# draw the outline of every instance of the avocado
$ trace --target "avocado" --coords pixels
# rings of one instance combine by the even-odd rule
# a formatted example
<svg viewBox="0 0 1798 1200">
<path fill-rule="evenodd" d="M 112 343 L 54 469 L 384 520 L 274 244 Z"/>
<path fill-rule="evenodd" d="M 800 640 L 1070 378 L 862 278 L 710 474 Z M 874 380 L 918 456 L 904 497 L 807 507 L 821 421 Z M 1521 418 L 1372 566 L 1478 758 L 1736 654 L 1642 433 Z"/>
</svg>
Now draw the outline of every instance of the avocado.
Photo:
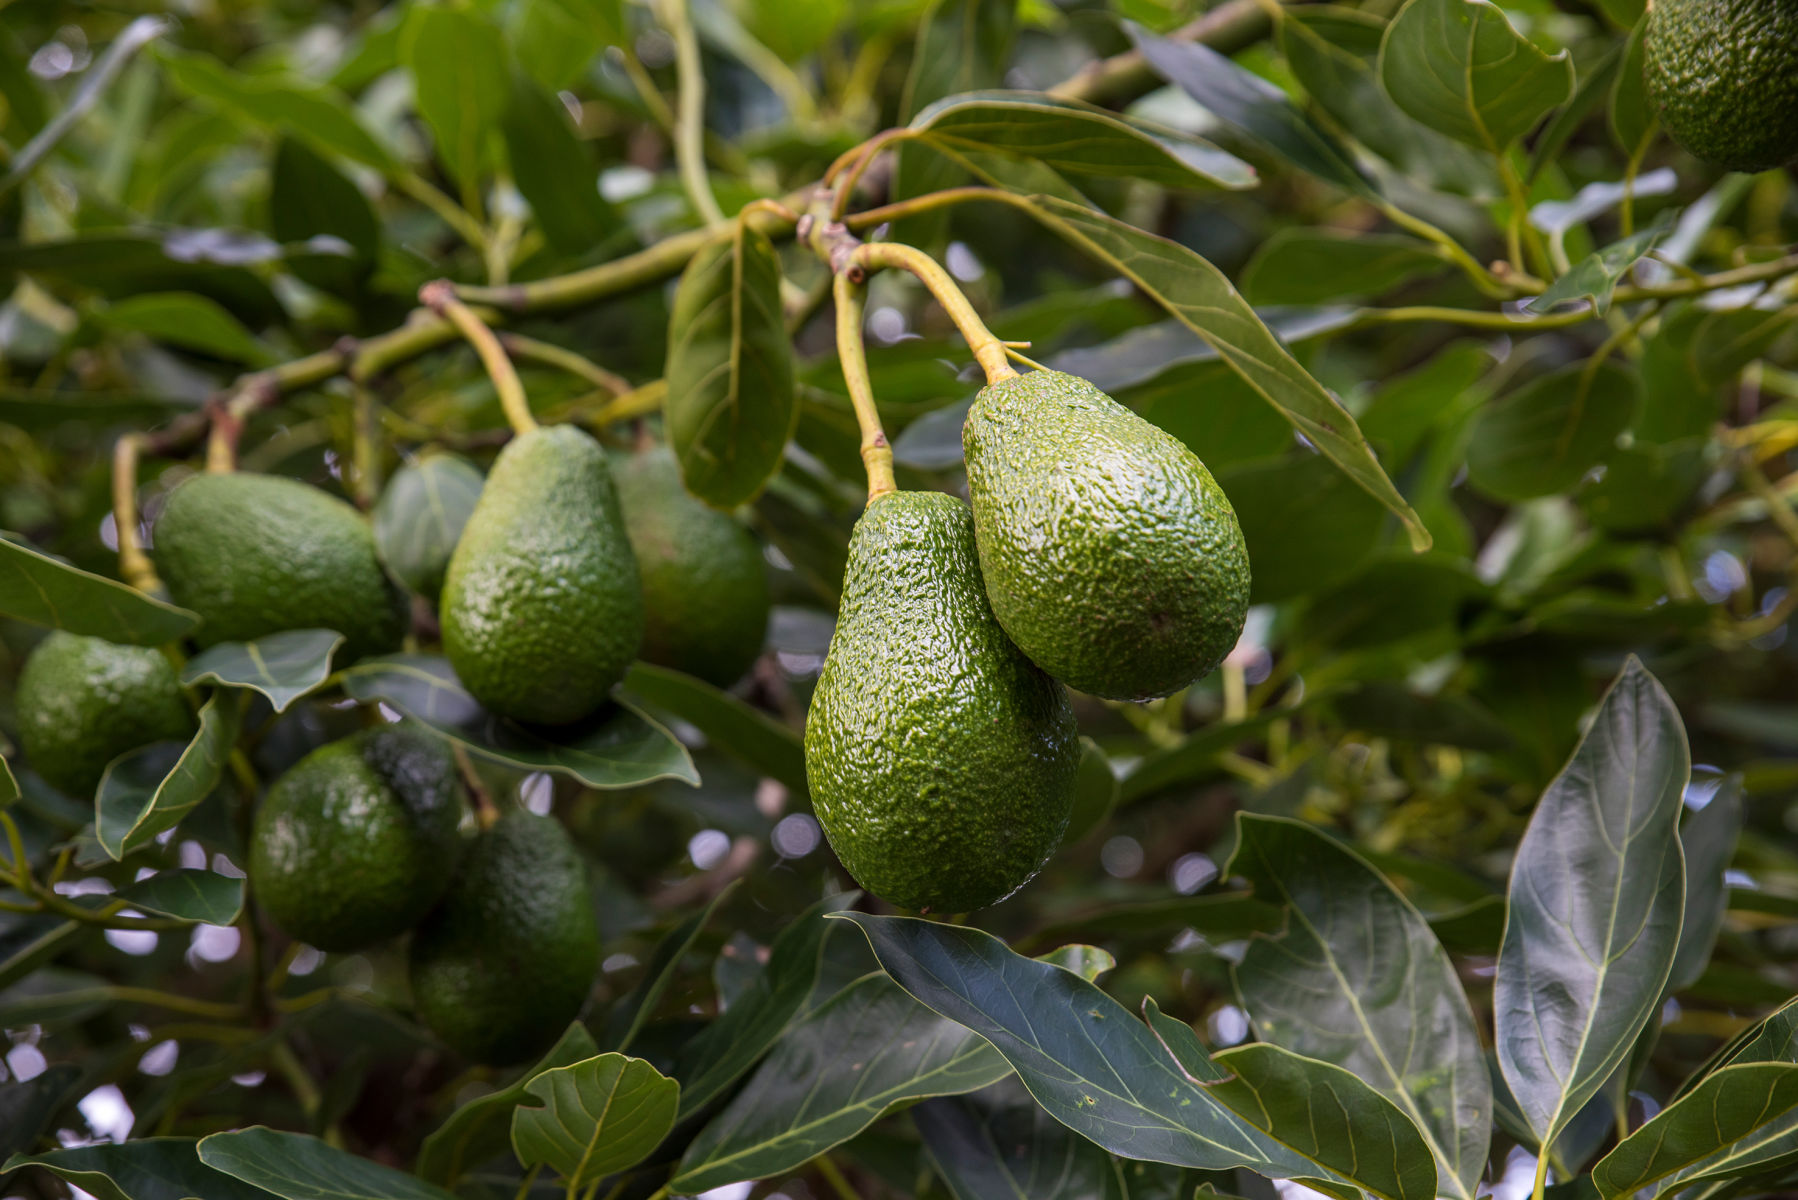
<svg viewBox="0 0 1798 1200">
<path fill-rule="evenodd" d="M 580 1012 L 590 992 L 599 961 L 599 937 L 584 861 L 559 823 L 514 808 L 474 838 L 443 901 L 415 931 L 409 951 L 409 970 L 417 1015 L 444 1042 L 473 1061 L 495 1065 L 515 1063 L 544 1050 Z"/>
<path fill-rule="evenodd" d="M 525 721 L 553 725 L 575 722 L 597 710 L 637 655 L 645 624 L 638 569 L 630 549 L 606 455 L 596 439 L 573 426 L 541 427 L 514 438 L 499 454 L 449 563 L 440 603 L 443 649 L 462 684 L 488 710 Z"/>
<path fill-rule="evenodd" d="M 20 743 L 32 767 L 49 783 L 73 797 L 91 800 L 108 762 L 124 753 L 161 740 L 187 741 L 196 729 L 195 715 L 182 695 L 174 668 L 160 651 L 57 630 L 45 637 L 31 653 L 18 678 L 15 696 Z"/>
<path fill-rule="evenodd" d="M 1653 0 L 1649 7 L 1644 38 L 1645 78 L 1648 93 L 1672 139 L 1699 158 L 1735 171 L 1754 172 L 1780 167 L 1798 158 L 1798 5 L 1789 0 Z"/>
<path fill-rule="evenodd" d="M 298 479 L 250 473 L 207 474 L 192 477 L 173 490 L 154 526 L 155 562 L 173 600 L 204 618 L 195 638 L 202 645 L 247 641 L 290 629 L 325 628 L 344 634 L 346 640 L 339 663 L 398 649 L 408 628 L 408 608 L 403 594 L 381 567 L 368 523 L 352 505 Z"/>
<path fill-rule="evenodd" d="M 765 565 L 754 537 L 732 517 L 697 500 L 685 488 L 678 463 L 668 447 L 656 447 L 634 454 L 617 466 L 616 481 L 628 536 L 641 574 L 645 627 L 641 658 L 726 687 L 740 679 L 761 653 L 770 609 L 770 593 Z"/>
<path fill-rule="evenodd" d="M 1081 748 L 1066 690 L 1022 655 L 996 623 L 981 584 L 972 517 L 961 500 L 941 493 L 894 492 L 873 499 L 852 530 L 838 621 L 810 706 L 804 737 L 807 776 L 815 812 L 842 864 L 867 890 L 905 909 L 952 914 L 987 907 L 1015 892 L 1039 871 L 1058 845 L 1070 815 Z"/>
<path fill-rule="evenodd" d="M 1120 405 L 1083 379 L 1053 371 L 1037 371 L 989 385 L 977 395 L 962 430 L 969 488 L 985 588 L 1000 626 L 1032 661 L 1074 689 L 1110 699 L 1139 700 L 1168 695 L 1210 673 L 1235 645 L 1246 618 L 1251 576 L 1246 548 L 1233 508 L 1203 464 L 1182 442 Z"/>
<path fill-rule="evenodd" d="M 326 951 L 345 952 L 363 948 L 412 928 L 441 898 L 454 870 L 463 800 L 454 762 L 443 740 L 402 726 L 366 730 L 311 751 L 269 788 L 257 812 L 249 849 L 248 875 L 256 897 L 278 927 L 295 939 Z"/>
</svg>

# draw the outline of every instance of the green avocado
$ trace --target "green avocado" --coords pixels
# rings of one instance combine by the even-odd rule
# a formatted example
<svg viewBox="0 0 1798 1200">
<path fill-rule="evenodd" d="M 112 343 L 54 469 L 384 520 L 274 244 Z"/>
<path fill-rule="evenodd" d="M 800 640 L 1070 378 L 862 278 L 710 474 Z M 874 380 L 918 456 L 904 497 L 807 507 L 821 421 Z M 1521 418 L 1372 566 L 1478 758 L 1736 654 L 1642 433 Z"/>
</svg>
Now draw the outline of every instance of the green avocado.
<svg viewBox="0 0 1798 1200">
<path fill-rule="evenodd" d="M 674 453 L 663 446 L 632 454 L 617 467 L 616 480 L 626 528 L 641 574 L 645 622 L 641 658 L 726 687 L 740 679 L 761 653 L 770 609 L 770 595 L 765 565 L 754 537 L 732 517 L 701 502 L 686 491 Z"/>
<path fill-rule="evenodd" d="M 997 625 L 982 588 L 971 516 L 961 500 L 941 493 L 898 492 L 873 499 L 852 532 L 837 625 L 811 702 L 804 741 L 808 782 L 816 814 L 842 864 L 867 890 L 905 909 L 950 914 L 982 908 L 1006 898 L 1034 877 L 1055 850 L 1070 816 L 1081 749 L 1066 690 L 1022 655 Z"/>
<path fill-rule="evenodd" d="M 1689 152 L 1716 165 L 1737 171 L 1756 172 L 1782 166 L 1798 158 L 1798 5 L 1791 0 L 1651 0 L 1644 41 L 1646 89 L 1671 137 Z"/>
<path fill-rule="evenodd" d="M 444 900 L 415 931 L 409 951 L 410 978 L 417 1013 L 422 1022 L 456 1051 L 477 1062 L 500 1065 L 521 1061 L 547 1048 L 582 1009 L 599 964 L 599 935 L 583 859 L 561 826 L 553 820 L 512 809 L 474 839 Z"/>
<path fill-rule="evenodd" d="M 172 492 L 154 526 L 154 559 L 174 601 L 204 618 L 195 638 L 203 645 L 247 641 L 285 630 L 309 628 L 333 629 L 347 638 L 338 663 L 398 649 L 408 627 L 408 602 L 380 565 L 368 521 L 349 504 L 297 479 L 250 473 L 206 474 L 189 478 Z"/>
<path fill-rule="evenodd" d="M 161 740 L 187 741 L 196 729 L 195 715 L 183 697 L 171 662 L 155 648 L 122 645 L 59 630 L 51 632 L 30 654 L 18 678 L 15 696 L 20 743 L 32 767 L 49 783 L 71 796 L 84 800 L 92 798 L 107 764 L 123 753 Z"/>
<path fill-rule="evenodd" d="M 443 646 L 460 682 L 489 711 L 526 721 L 552 725 L 576 722 L 599 708 L 639 652 L 645 622 L 638 570 L 629 546 L 605 453 L 595 438 L 567 425 L 539 428 L 514 438 L 498 456 L 450 561 L 440 603 Z"/>
<path fill-rule="evenodd" d="M 452 756 L 442 740 L 410 728 L 370 729 L 314 750 L 280 777 L 268 791 L 257 812 L 249 849 L 248 873 L 256 898 L 279 927 L 293 938 L 323 950 L 345 952 L 363 948 L 410 929 L 438 902 L 451 879 L 459 846 L 458 827 L 463 810 L 462 794 Z"/>
<path fill-rule="evenodd" d="M 1250 590 L 1250 563 L 1234 510 L 1201 461 L 1180 441 L 1114 401 L 1085 380 L 1059 372 L 1037 371 L 989 385 L 978 394 L 963 429 L 963 442 L 982 573 L 998 624 L 1036 664 L 1074 689 L 1110 699 L 1139 700 L 1169 695 L 1205 676 L 1233 649 L 1244 624 Z"/>
</svg>

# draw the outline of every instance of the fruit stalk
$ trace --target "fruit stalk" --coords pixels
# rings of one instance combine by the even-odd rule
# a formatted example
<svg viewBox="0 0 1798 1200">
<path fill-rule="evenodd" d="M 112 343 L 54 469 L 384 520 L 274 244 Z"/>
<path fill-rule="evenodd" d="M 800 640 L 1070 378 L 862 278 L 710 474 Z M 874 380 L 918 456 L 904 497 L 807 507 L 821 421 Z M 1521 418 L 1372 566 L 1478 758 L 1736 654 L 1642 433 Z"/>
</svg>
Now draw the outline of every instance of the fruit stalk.
<svg viewBox="0 0 1798 1200">
<path fill-rule="evenodd" d="M 1010 365 L 1005 344 L 987 328 L 957 284 L 944 268 L 923 251 L 898 243 L 862 243 L 849 257 L 850 266 L 869 271 L 892 267 L 908 271 L 922 282 L 945 310 L 969 346 L 990 384 L 1017 376 L 1018 372 Z"/>
<path fill-rule="evenodd" d="M 160 587 L 160 582 L 142 544 L 136 495 L 138 464 L 145 437 L 140 433 L 130 433 L 120 437 L 114 445 L 112 481 L 113 512 L 120 574 L 134 589 L 151 594 Z"/>
<path fill-rule="evenodd" d="M 836 335 L 839 358 L 861 434 L 860 453 L 868 473 L 868 500 L 896 490 L 892 450 L 881 424 L 872 389 L 862 333 L 865 285 L 853 279 L 851 272 L 839 272 L 833 278 L 833 296 L 836 308 Z"/>
<path fill-rule="evenodd" d="M 454 285 L 445 279 L 423 285 L 419 294 L 420 302 L 450 322 L 475 350 L 496 390 L 508 422 L 516 434 L 527 433 L 537 428 L 537 422 L 530 412 L 523 386 L 513 365 L 499 339 L 477 313 L 457 297 Z"/>
</svg>

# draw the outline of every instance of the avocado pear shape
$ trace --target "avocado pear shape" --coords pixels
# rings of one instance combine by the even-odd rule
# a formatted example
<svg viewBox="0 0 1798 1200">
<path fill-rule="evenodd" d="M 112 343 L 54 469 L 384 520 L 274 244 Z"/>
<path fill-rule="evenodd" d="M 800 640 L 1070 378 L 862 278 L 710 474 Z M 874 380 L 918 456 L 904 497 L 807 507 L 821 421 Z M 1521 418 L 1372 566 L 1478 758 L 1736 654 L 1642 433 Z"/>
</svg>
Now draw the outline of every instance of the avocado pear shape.
<svg viewBox="0 0 1798 1200">
<path fill-rule="evenodd" d="M 1079 378 L 1055 371 L 1037 371 L 989 385 L 978 394 L 962 430 L 968 481 L 984 584 L 999 624 L 1030 660 L 1074 689 L 1110 699 L 1141 700 L 1169 695 L 1210 673 L 1234 646 L 1245 622 L 1251 574 L 1246 547 L 1233 508 L 1204 465 L 1184 444 Z"/>
<path fill-rule="evenodd" d="M 163 740 L 187 741 L 196 729 L 195 715 L 183 697 L 171 662 L 156 648 L 123 645 L 56 629 L 35 646 L 19 675 L 15 695 L 19 741 L 32 768 L 51 785 L 77 799 L 91 800 L 108 763 L 123 753 Z"/>
<path fill-rule="evenodd" d="M 499 454 L 449 563 L 440 604 L 443 646 L 460 682 L 487 710 L 528 722 L 557 725 L 575 722 L 596 711 L 639 653 L 645 618 L 638 571 L 624 528 L 615 486 L 601 445 L 583 430 L 567 425 L 542 427 L 515 437 Z"/>
<path fill-rule="evenodd" d="M 1649 5 L 1643 50 L 1647 91 L 1670 136 L 1684 148 L 1710 163 L 1736 171 L 1755 172 L 1776 168 L 1798 159 L 1798 5 L 1789 0 L 1655 0 Z"/>
<path fill-rule="evenodd" d="M 1081 746 L 1065 689 L 1022 655 L 996 623 L 981 584 L 971 515 L 961 500 L 942 493 L 898 492 L 872 499 L 852 533 L 837 625 L 812 699 L 804 737 L 807 777 L 816 814 L 842 864 L 868 890 L 905 909 L 951 914 L 994 905 L 1027 883 L 1055 851 L 1071 812 Z"/>
<path fill-rule="evenodd" d="M 463 800 L 454 762 L 445 743 L 431 735 L 401 726 L 368 730 L 315 749 L 284 773 L 269 789 L 257 811 L 250 844 L 248 874 L 257 899 L 278 927 L 295 939 L 329 952 L 359 950 L 412 928 L 440 899 L 454 870 Z"/>
<path fill-rule="evenodd" d="M 154 526 L 155 563 L 174 601 L 204 618 L 195 638 L 202 645 L 247 641 L 285 630 L 311 628 L 334 629 L 347 639 L 338 663 L 398 649 L 409 625 L 405 596 L 380 565 L 368 521 L 350 504 L 297 479 L 251 473 L 207 474 L 190 477 L 172 492 Z"/>
</svg>

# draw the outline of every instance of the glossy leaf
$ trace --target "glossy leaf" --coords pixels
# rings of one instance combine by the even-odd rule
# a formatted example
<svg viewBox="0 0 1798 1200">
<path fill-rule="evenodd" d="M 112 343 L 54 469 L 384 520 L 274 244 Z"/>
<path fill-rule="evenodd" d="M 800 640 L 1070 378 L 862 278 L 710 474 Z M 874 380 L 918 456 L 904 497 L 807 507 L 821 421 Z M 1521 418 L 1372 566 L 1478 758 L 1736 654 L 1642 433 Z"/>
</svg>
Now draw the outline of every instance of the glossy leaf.
<svg viewBox="0 0 1798 1200">
<path fill-rule="evenodd" d="M 1288 226 L 1264 241 L 1242 273 L 1242 293 L 1254 305 L 1309 305 L 1379 295 L 1409 281 L 1443 271 L 1445 265 L 1427 244 L 1409 236 L 1360 232 L 1352 235 L 1318 229 Z"/>
<path fill-rule="evenodd" d="M 115 1144 L 106 1142 L 57 1150 L 38 1156 L 15 1155 L 0 1168 L 9 1172 L 26 1165 L 35 1165 L 103 1200 L 268 1200 L 268 1193 L 211 1167 L 198 1157 L 194 1138 L 156 1137 Z"/>
<path fill-rule="evenodd" d="M 438 157 L 464 187 L 474 187 L 482 169 L 491 159 L 493 143 L 508 102 L 510 83 L 505 47 L 497 29 L 478 10 L 441 5 L 410 5 L 397 43 L 400 59 L 413 78 L 417 108 L 432 132 Z"/>
<path fill-rule="evenodd" d="M 670 1185 L 680 1193 L 697 1193 L 732 1182 L 763 1178 L 790 1170 L 861 1132 L 895 1104 L 926 1097 L 957 1094 L 988 1086 L 1010 1072 L 1003 1058 L 967 1029 L 924 1008 L 882 974 L 857 981 L 790 1028 L 730 1104 L 700 1131 L 688 1148 Z"/>
<path fill-rule="evenodd" d="M 219 781 L 238 732 L 242 712 L 236 697 L 217 693 L 200 709 L 198 729 L 186 747 L 174 742 L 160 742 L 122 756 L 108 765 L 99 783 L 96 798 L 96 837 L 108 854 L 117 861 L 150 843 L 157 835 L 174 827 L 213 790 Z"/>
<path fill-rule="evenodd" d="M 679 1085 L 643 1060 L 609 1052 L 565 1067 L 552 1068 L 537 1075 L 524 1086 L 527 1097 L 513 1112 L 511 1136 L 515 1154 L 524 1166 L 548 1165 L 575 1191 L 647 1158 L 673 1127 L 679 1102 Z"/>
<path fill-rule="evenodd" d="M 1657 1191 L 1678 1191 L 1703 1181 L 1741 1177 L 1792 1152 L 1793 1111 L 1798 1110 L 1798 1064 L 1759 1062 L 1728 1065 L 1707 1075 L 1693 1088 L 1624 1139 L 1592 1169 L 1592 1180 L 1604 1200 Z"/>
<path fill-rule="evenodd" d="M 370 516 L 377 551 L 386 566 L 407 587 L 435 603 L 449 559 L 483 488 L 484 478 L 475 464 L 455 454 L 432 454 L 397 470 L 387 483 Z"/>
<path fill-rule="evenodd" d="M 1219 270 L 1193 251 L 1105 215 L 1047 197 L 1035 197 L 1032 214 L 1072 244 L 1112 266 L 1210 346 L 1345 475 L 1406 522 L 1414 549 L 1427 549 L 1430 540 L 1419 519 L 1384 472 L 1349 413 L 1291 356 Z"/>
<path fill-rule="evenodd" d="M 119 898 L 128 901 L 133 908 L 186 920 L 221 926 L 232 924 L 242 911 L 245 888 L 244 880 L 201 869 L 182 868 L 163 871 L 130 885 L 118 894 Z"/>
<path fill-rule="evenodd" d="M 654 708 L 689 723 L 704 733 L 709 744 L 800 795 L 806 794 L 806 779 L 803 752 L 799 734 L 767 713 L 703 681 L 669 668 L 639 662 L 632 667 L 624 682 L 625 691 Z"/>
<path fill-rule="evenodd" d="M 0 537 L 0 614 L 32 623 L 127 644 L 158 645 L 181 638 L 199 625 L 198 615 L 164 603 L 111 579 L 82 571 L 16 542 Z"/>
<path fill-rule="evenodd" d="M 1624 238 L 1586 257 L 1557 279 L 1540 295 L 1527 302 L 1524 307 L 1530 312 L 1546 313 L 1561 305 L 1581 301 L 1590 301 L 1595 312 L 1602 314 L 1609 310 L 1616 287 L 1638 262 L 1670 234 L 1672 226 L 1663 222 Z"/>
<path fill-rule="evenodd" d="M 198 1156 L 207 1166 L 285 1200 L 331 1200 L 354 1197 L 358 1200 L 450 1200 L 450 1194 L 413 1176 L 325 1144 L 323 1140 L 305 1135 L 254 1126 L 244 1129 L 210 1135 L 199 1142 Z"/>
<path fill-rule="evenodd" d="M 165 45 L 156 52 L 175 87 L 211 105 L 230 118 L 277 130 L 304 139 L 326 154 L 336 154 L 382 171 L 392 170 L 397 165 L 389 149 L 365 128 L 350 102 L 334 89 L 278 75 L 253 75 L 234 71 L 206 55 L 177 51 Z"/>
<path fill-rule="evenodd" d="M 588 254 L 622 228 L 621 217 L 599 193 L 599 167 L 571 124 L 569 113 L 560 101 L 523 76 L 514 76 L 500 124 L 515 185 L 530 205 L 549 243 L 564 255 Z"/>
<path fill-rule="evenodd" d="M 275 358 L 270 350 L 253 336 L 234 315 L 217 302 L 205 296 L 190 293 L 173 292 L 143 294 L 115 302 L 98 314 L 97 320 L 109 329 L 138 333 L 165 344 L 252 366 L 268 365 Z"/>
<path fill-rule="evenodd" d="M 1463 142 L 1498 154 L 1533 128 L 1549 111 L 1568 100 L 1573 92 L 1573 66 L 1567 54 L 1547 55 L 1514 30 L 1502 9 L 1484 0 L 1409 0 L 1389 25 L 1380 53 L 1380 82 L 1398 106 L 1418 121 Z"/>
<path fill-rule="evenodd" d="M 682 961 L 713 914 L 736 887 L 734 881 L 719 892 L 705 907 L 683 920 L 659 943 L 646 964 L 642 978 L 636 987 L 619 1001 L 608 1015 L 602 1040 L 609 1050 L 620 1051 L 629 1048 L 650 1017 L 680 968 Z"/>
<path fill-rule="evenodd" d="M 1640 405 L 1641 383 L 1634 369 L 1608 361 L 1595 366 L 1572 365 L 1536 379 L 1483 408 L 1474 424 L 1467 453 L 1468 479 L 1473 486 L 1495 498 L 1515 502 L 1568 490 L 1605 457 Z"/>
<path fill-rule="evenodd" d="M 1686 886 L 1683 921 L 1678 950 L 1668 983 L 1670 992 L 1689 987 L 1701 977 L 1708 963 L 1727 914 L 1728 891 L 1724 881 L 1743 824 L 1744 808 L 1741 776 L 1726 777 L 1704 807 L 1687 815 L 1680 828 L 1680 840 L 1686 867 Z"/>
<path fill-rule="evenodd" d="M 1632 655 L 1605 698 L 1567 768 L 1551 783 L 1534 812 L 1513 863 L 1506 928 L 1497 968 L 1494 1000 L 1498 1061 L 1525 1120 L 1540 1142 L 1551 1143 L 1619 1065 L 1660 1003 L 1679 942 L 1685 886 L 1677 824 L 1690 761 L 1680 716 L 1657 680 Z"/>
<path fill-rule="evenodd" d="M 434 656 L 401 654 L 362 660 L 342 673 L 343 689 L 353 698 L 366 703 L 383 701 L 483 758 L 528 770 L 541 770 L 573 778 L 595 788 L 624 788 L 670 777 L 696 786 L 699 779 L 686 750 L 667 730 L 626 704 L 609 705 L 582 724 L 542 732 L 485 712 L 460 685 L 445 659 Z"/>
<path fill-rule="evenodd" d="M 186 663 L 181 672 L 181 682 L 188 686 L 211 684 L 252 690 L 266 697 L 276 713 L 284 711 L 293 701 L 318 689 L 329 676 L 332 656 L 345 640 L 342 634 L 330 629 L 285 630 L 247 643 L 221 643 L 204 650 Z"/>
<path fill-rule="evenodd" d="M 1473 1198 L 1486 1164 L 1493 1102 L 1486 1061 L 1471 1009 L 1453 965 L 1422 915 L 1375 869 L 1352 851 L 1306 824 L 1281 818 L 1238 814 L 1236 849 L 1225 870 L 1252 883 L 1255 899 L 1284 909 L 1284 929 L 1252 938 L 1233 975 L 1242 1004 L 1262 1040 L 1351 1071 L 1413 1120 L 1437 1166 L 1443 1195 Z"/>
<path fill-rule="evenodd" d="M 909 1112 L 933 1165 L 955 1200 L 1031 1200 L 1036 1197 L 1054 1197 L 1058 1200 L 1128 1200 L 1130 1192 L 1118 1164 L 1109 1154 L 1048 1116 L 1015 1079 L 1008 1079 L 968 1096 L 931 1099 L 918 1105 Z"/>
<path fill-rule="evenodd" d="M 694 495 L 718 507 L 732 507 L 756 497 L 779 466 L 799 415 L 791 345 L 784 323 L 780 297 L 781 265 L 767 236 L 739 222 L 731 235 L 712 243 L 695 256 L 680 279 L 672 306 L 666 374 L 668 390 L 664 411 L 669 440 L 680 461 L 686 486 Z"/>
</svg>

